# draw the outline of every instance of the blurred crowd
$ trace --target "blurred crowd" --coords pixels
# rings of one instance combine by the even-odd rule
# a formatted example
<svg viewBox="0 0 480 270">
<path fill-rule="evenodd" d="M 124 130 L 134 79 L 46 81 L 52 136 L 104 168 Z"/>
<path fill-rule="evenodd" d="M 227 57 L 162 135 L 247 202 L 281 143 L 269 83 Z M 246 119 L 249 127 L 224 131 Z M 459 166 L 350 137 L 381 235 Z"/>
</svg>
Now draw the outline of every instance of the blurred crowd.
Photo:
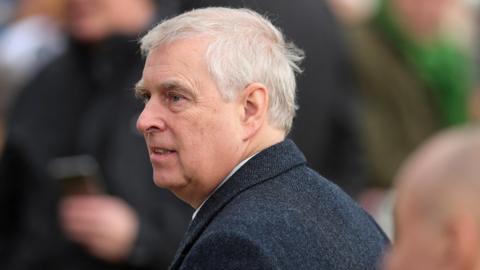
<svg viewBox="0 0 480 270">
<path fill-rule="evenodd" d="M 459 126 L 478 121 L 478 109 L 480 105 L 478 98 L 478 61 L 475 60 L 478 54 L 477 31 L 477 3 L 472 1 L 443 0 L 439 1 L 379 0 L 377 1 L 366 1 L 362 8 L 356 7 L 348 1 L 333 1 L 340 19 L 343 23 L 347 42 L 349 46 L 360 99 L 361 115 L 360 125 L 366 172 L 368 180 L 366 185 L 357 199 L 379 222 L 389 236 L 393 237 L 392 210 L 394 198 L 394 184 L 393 180 L 401 165 L 410 154 L 433 135 L 446 128 Z"/>
<path fill-rule="evenodd" d="M 137 41 L 155 23 L 186 10 L 208 6 L 246 6 L 270 17 L 305 53 L 304 72 L 298 79 L 298 110 L 290 136 L 304 152 L 311 167 L 341 187 L 371 214 L 393 240 L 398 234 L 394 225 L 393 208 L 397 201 L 397 186 L 408 178 L 421 183 L 425 178 L 404 172 L 421 158 L 408 159 L 422 145 L 443 130 L 473 125 L 480 119 L 480 47 L 478 41 L 478 0 L 358 0 L 296 1 L 174 0 L 0 0 L 0 209 L 3 220 L 0 225 L 0 269 L 165 269 L 191 219 L 192 210 L 165 191 L 154 187 L 144 139 L 135 129 L 135 122 L 144 104 L 134 98 L 132 88 L 140 77 L 144 59 L 139 52 Z M 452 170 L 438 171 L 434 178 L 453 177 Z M 446 165 L 440 161 L 428 168 L 433 171 Z M 466 140 L 459 135 L 451 137 L 457 141 Z M 402 260 L 394 253 L 390 261 Z M 396 177 L 408 158 L 400 178 Z M 453 186 L 455 182 L 442 181 Z"/>
</svg>

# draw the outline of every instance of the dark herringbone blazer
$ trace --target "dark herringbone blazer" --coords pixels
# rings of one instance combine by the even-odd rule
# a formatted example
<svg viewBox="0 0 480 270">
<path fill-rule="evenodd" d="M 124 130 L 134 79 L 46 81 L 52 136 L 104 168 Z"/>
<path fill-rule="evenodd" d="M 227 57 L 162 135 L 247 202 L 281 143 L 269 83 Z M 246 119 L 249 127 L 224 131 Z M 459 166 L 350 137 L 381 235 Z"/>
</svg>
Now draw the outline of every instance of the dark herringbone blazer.
<svg viewBox="0 0 480 270">
<path fill-rule="evenodd" d="M 306 161 L 302 153 L 291 140 L 286 140 L 261 152 L 251 159 L 208 199 L 192 222 L 178 250 L 170 269 L 333 269 L 337 270 L 374 269 L 388 241 L 376 224 L 355 202 L 337 187 L 306 166 Z"/>
</svg>

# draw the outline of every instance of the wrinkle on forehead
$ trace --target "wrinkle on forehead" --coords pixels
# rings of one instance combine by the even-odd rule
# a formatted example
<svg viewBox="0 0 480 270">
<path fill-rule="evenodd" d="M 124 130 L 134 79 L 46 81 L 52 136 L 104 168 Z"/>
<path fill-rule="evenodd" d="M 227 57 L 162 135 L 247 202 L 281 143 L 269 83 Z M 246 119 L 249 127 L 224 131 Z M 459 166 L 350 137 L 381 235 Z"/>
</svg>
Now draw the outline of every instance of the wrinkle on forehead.
<svg viewBox="0 0 480 270">
<path fill-rule="evenodd" d="M 194 80 L 188 79 L 189 81 L 193 82 L 195 86 L 199 87 L 199 78 L 203 75 L 211 77 L 208 68 L 205 58 L 205 53 L 210 40 L 205 38 L 193 38 L 189 39 L 184 39 L 169 43 L 162 46 L 156 47 L 150 51 L 147 57 L 144 69 L 144 76 L 148 68 L 153 68 L 157 72 L 164 72 L 168 73 L 172 71 L 177 74 L 180 73 L 183 80 L 186 77 L 190 77 Z"/>
<path fill-rule="evenodd" d="M 190 38 L 180 39 L 155 47 L 149 52 L 147 56 L 147 61 L 150 56 L 157 54 L 161 54 L 165 57 L 166 56 L 167 58 L 176 52 L 183 50 L 187 53 L 202 61 L 202 63 L 206 65 L 206 55 L 207 49 L 213 40 L 213 38 L 207 37 L 194 37 Z M 174 59 L 187 67 L 191 65 L 191 58 L 181 59 Z"/>
</svg>

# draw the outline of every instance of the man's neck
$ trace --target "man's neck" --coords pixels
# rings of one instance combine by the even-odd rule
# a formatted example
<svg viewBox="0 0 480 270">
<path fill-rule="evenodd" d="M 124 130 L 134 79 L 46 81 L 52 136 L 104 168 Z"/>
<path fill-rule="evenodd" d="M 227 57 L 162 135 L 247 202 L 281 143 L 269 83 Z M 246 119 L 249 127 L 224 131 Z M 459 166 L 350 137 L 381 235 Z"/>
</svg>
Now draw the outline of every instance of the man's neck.
<svg viewBox="0 0 480 270">
<path fill-rule="evenodd" d="M 226 171 L 223 177 L 219 177 L 218 181 L 212 183 L 208 186 L 206 185 L 202 187 L 190 187 L 190 192 L 194 189 L 198 189 L 194 193 L 199 196 L 195 198 L 190 197 L 190 199 L 185 201 L 189 203 L 195 209 L 201 206 L 201 205 L 219 186 L 236 167 L 244 161 L 267 148 L 275 144 L 282 142 L 285 138 L 285 132 L 283 131 L 269 127 L 260 130 L 250 138 L 247 138 L 242 144 L 240 153 L 235 160 L 231 165 L 230 170 Z M 203 188 L 203 192 L 199 192 L 198 188 Z M 188 194 L 192 196 L 192 193 Z"/>
<path fill-rule="evenodd" d="M 193 212 L 192 220 L 193 220 L 205 202 L 209 199 L 211 195 L 217 191 L 228 179 L 246 163 L 258 153 L 256 153 L 243 160 L 238 164 L 236 166 L 228 175 L 228 176 L 223 179 L 223 180 L 207 197 L 196 209 L 194 213 Z"/>
<path fill-rule="evenodd" d="M 279 143 L 283 141 L 286 136 L 283 130 L 276 129 L 271 127 L 259 130 L 257 134 L 251 139 L 246 142 L 245 150 L 242 156 L 242 160 L 256 153 L 258 153 L 271 146 Z"/>
</svg>

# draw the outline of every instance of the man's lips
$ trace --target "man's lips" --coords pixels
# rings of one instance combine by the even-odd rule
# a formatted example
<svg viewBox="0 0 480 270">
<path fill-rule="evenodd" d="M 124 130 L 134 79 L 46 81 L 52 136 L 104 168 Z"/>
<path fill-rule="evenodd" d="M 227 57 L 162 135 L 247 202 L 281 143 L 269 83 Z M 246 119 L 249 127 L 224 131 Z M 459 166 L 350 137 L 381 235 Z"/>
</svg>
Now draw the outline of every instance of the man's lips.
<svg viewBox="0 0 480 270">
<path fill-rule="evenodd" d="M 149 148 L 150 154 L 150 158 L 151 162 L 157 163 L 158 162 L 162 162 L 168 159 L 174 154 L 176 153 L 176 151 L 170 148 L 161 147 L 157 146 L 152 146 L 150 147 Z"/>
<path fill-rule="evenodd" d="M 172 153 L 177 151 L 175 151 L 170 149 L 159 147 L 150 147 L 150 153 L 153 154 L 157 154 L 162 155 Z"/>
</svg>

